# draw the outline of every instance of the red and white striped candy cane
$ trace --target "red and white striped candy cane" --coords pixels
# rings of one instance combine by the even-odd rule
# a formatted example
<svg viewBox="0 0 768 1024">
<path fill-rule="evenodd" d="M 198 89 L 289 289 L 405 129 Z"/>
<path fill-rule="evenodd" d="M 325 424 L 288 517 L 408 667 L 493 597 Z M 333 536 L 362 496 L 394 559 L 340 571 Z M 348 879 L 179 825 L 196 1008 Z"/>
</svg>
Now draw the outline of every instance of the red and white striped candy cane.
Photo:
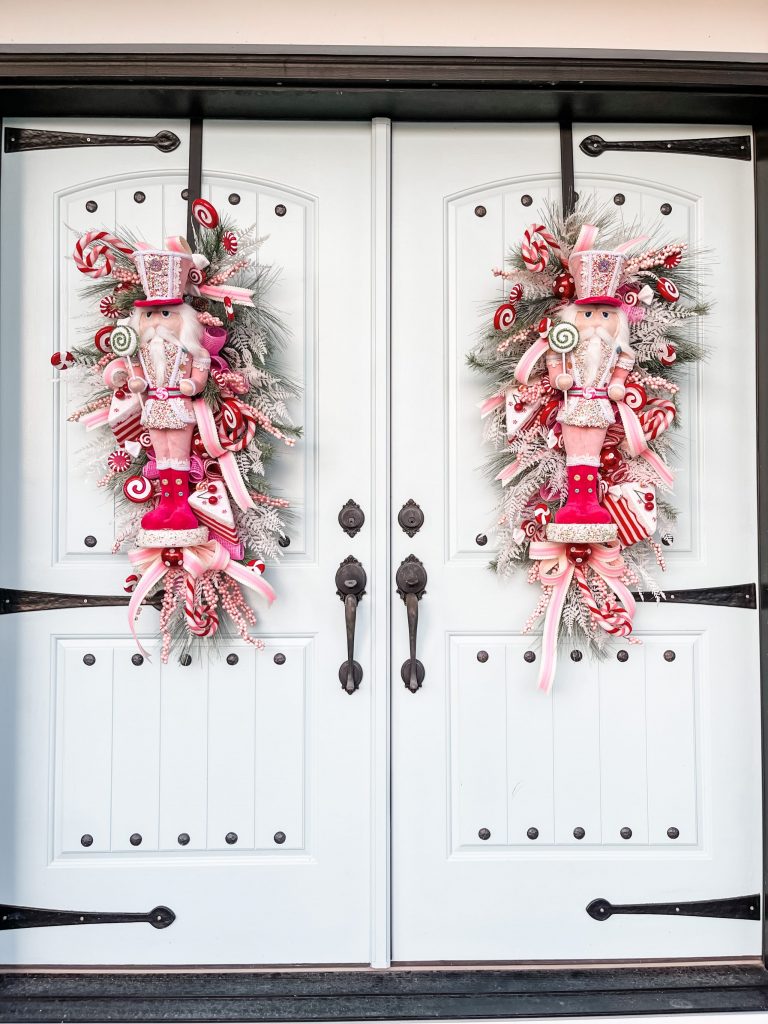
<svg viewBox="0 0 768 1024">
<path fill-rule="evenodd" d="M 185 602 L 185 614 L 187 627 L 193 635 L 201 637 L 212 635 L 216 632 L 219 622 L 216 610 L 208 606 L 198 605 L 195 598 L 196 583 L 195 578 L 187 572 L 186 579 Z"/>
<path fill-rule="evenodd" d="M 559 243 L 544 225 L 532 224 L 524 231 L 524 238 L 521 244 L 521 254 L 526 267 L 531 272 L 541 272 L 546 269 L 549 259 L 549 251 L 551 250 L 559 255 L 560 251 Z"/>
<path fill-rule="evenodd" d="M 598 605 L 581 569 L 577 567 L 574 572 L 574 577 L 582 593 L 583 599 L 596 622 L 607 632 L 612 635 L 627 637 L 632 633 L 632 619 L 629 613 L 621 605 L 608 601 L 602 606 Z"/>
<path fill-rule="evenodd" d="M 648 403 L 638 415 L 644 434 L 648 440 L 653 440 L 670 427 L 675 419 L 676 408 L 673 402 L 665 399 L 654 399 Z"/>
<path fill-rule="evenodd" d="M 113 265 L 111 257 L 111 250 L 115 250 L 126 255 L 132 255 L 134 250 L 121 240 L 105 231 L 91 231 L 82 236 L 77 242 L 73 252 L 73 259 L 79 271 L 95 278 L 111 275 Z M 98 262 L 103 259 L 103 263 Z"/>
</svg>

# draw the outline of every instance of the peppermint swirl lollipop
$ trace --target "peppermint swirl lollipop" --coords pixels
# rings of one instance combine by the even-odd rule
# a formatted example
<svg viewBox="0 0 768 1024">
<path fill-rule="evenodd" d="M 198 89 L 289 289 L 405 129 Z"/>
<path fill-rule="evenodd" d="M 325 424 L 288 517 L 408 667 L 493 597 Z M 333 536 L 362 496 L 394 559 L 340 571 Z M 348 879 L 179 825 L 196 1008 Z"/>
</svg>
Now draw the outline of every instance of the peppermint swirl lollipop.
<svg viewBox="0 0 768 1024">
<path fill-rule="evenodd" d="M 120 324 L 115 326 L 110 335 L 110 344 L 112 352 L 118 356 L 131 356 L 137 351 L 139 340 L 137 332 L 129 326 Z"/>
</svg>

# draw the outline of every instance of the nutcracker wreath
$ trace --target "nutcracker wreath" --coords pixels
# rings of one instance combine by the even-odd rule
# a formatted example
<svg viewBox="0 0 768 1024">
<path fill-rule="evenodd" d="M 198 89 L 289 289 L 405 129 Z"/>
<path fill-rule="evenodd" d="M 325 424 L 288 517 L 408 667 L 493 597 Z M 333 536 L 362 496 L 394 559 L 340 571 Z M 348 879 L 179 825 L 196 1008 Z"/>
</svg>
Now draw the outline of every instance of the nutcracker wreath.
<svg viewBox="0 0 768 1024">
<path fill-rule="evenodd" d="M 301 432 L 291 424 L 285 402 L 299 393 L 295 385 L 281 377 L 274 360 L 286 333 L 263 299 L 274 275 L 255 258 L 261 243 L 252 229 L 239 233 L 204 199 L 193 203 L 195 252 L 181 237 L 167 238 L 162 249 L 103 231 L 92 231 L 79 238 L 72 256 L 79 271 L 95 280 L 84 292 L 97 306 L 102 321 L 93 325 L 87 342 L 50 360 L 59 370 L 75 367 L 88 399 L 70 418 L 101 437 L 86 452 L 99 477 L 98 485 L 115 492 L 117 526 L 113 552 L 134 541 L 125 588 L 131 595 L 128 614 L 133 637 L 142 602 L 162 584 L 161 659 L 166 663 L 175 641 L 185 650 L 197 638 L 214 637 L 223 616 L 247 643 L 263 647 L 248 631 L 257 621 L 243 591 L 250 590 L 272 602 L 276 594 L 263 578 L 264 559 L 278 556 L 289 502 L 270 493 L 265 473 L 277 442 L 291 447 Z"/>
<path fill-rule="evenodd" d="M 559 641 L 565 637 L 586 643 L 595 655 L 606 655 L 613 636 L 640 642 L 631 635 L 635 603 L 631 588 L 639 586 L 663 597 L 652 570 L 665 567 L 662 542 L 677 513 L 659 494 L 670 491 L 674 478 L 667 462 L 673 446 L 669 431 L 679 416 L 680 367 L 703 356 L 693 325 L 709 308 L 699 300 L 686 243 L 672 242 L 648 248 L 648 238 L 625 228 L 616 215 L 589 199 L 565 217 L 553 206 L 540 223 L 531 225 L 511 254 L 509 268 L 492 271 L 512 288 L 469 356 L 469 365 L 489 380 L 489 395 L 480 408 L 486 422 L 485 436 L 495 449 L 487 467 L 502 489 L 497 523 L 499 543 L 493 569 L 505 575 L 522 566 L 530 583 L 541 584 L 540 598 L 522 633 L 529 633 L 544 616 L 539 688 L 548 691 L 554 679 Z"/>
</svg>

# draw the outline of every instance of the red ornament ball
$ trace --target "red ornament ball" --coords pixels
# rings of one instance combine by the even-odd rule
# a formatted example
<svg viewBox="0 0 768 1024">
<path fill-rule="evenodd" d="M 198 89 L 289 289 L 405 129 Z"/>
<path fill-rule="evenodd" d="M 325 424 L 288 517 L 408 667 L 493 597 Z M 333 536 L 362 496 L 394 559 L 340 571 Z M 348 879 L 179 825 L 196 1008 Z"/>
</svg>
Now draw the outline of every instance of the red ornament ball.
<svg viewBox="0 0 768 1024">
<path fill-rule="evenodd" d="M 123 485 L 123 491 L 126 498 L 133 503 L 140 504 L 147 502 L 153 497 L 153 483 L 145 477 L 137 474 L 126 479 Z"/>
<path fill-rule="evenodd" d="M 570 544 L 566 546 L 566 556 L 569 562 L 576 566 L 585 565 L 589 560 L 592 554 L 592 547 L 587 544 Z"/>
<path fill-rule="evenodd" d="M 161 559 L 164 565 L 169 568 L 175 568 L 180 567 L 183 563 L 183 549 L 174 547 L 162 548 L 161 555 Z"/>
<path fill-rule="evenodd" d="M 575 282 L 573 276 L 569 273 L 565 272 L 556 277 L 553 284 L 553 294 L 557 297 L 562 299 L 569 300 L 575 295 Z"/>
<path fill-rule="evenodd" d="M 657 282 L 657 288 L 659 295 L 670 303 L 674 303 L 679 299 L 680 295 L 678 288 L 672 281 L 664 277 L 660 277 Z"/>
</svg>

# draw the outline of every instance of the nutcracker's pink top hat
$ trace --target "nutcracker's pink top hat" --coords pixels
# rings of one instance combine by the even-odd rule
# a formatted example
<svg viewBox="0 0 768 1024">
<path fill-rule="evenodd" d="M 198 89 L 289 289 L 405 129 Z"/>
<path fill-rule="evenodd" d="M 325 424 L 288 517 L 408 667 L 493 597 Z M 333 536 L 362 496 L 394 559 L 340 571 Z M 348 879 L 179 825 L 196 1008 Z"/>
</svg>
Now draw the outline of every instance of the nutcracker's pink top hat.
<svg viewBox="0 0 768 1024">
<path fill-rule="evenodd" d="M 598 229 L 591 225 L 583 225 L 568 261 L 568 267 L 574 279 L 577 298 L 575 305 L 599 304 L 619 307 L 623 301 L 615 295 L 621 283 L 622 274 L 627 250 L 643 239 L 634 239 L 621 245 L 614 250 L 600 250 L 592 247 L 597 235 Z"/>
<path fill-rule="evenodd" d="M 138 249 L 132 256 L 136 266 L 146 298 L 135 302 L 136 307 L 168 305 L 182 304 L 188 276 L 194 264 L 191 254 L 181 251 L 150 249 Z"/>
</svg>

